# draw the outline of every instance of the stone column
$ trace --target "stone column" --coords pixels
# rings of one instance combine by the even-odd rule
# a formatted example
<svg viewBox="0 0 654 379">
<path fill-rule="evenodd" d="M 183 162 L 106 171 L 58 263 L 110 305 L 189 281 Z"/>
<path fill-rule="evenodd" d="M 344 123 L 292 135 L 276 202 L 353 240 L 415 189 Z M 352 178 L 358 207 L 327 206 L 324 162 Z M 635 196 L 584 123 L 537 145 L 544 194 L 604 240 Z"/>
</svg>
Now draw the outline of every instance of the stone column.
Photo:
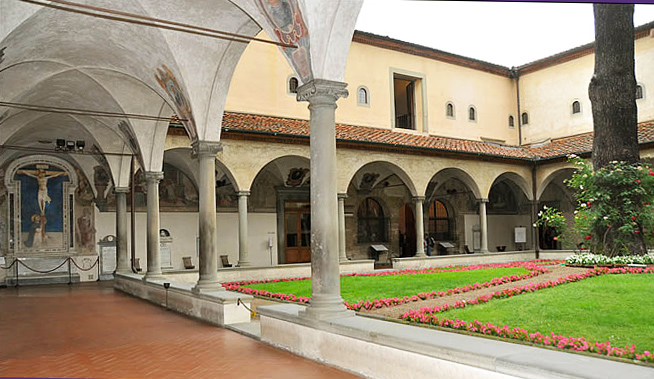
<svg viewBox="0 0 654 379">
<path fill-rule="evenodd" d="M 199 278 L 197 284 L 193 289 L 195 292 L 206 291 L 224 291 L 218 280 L 217 272 L 218 268 L 216 221 L 215 168 L 215 159 L 216 155 L 222 148 L 221 143 L 202 141 L 196 141 L 192 143 L 193 151 L 193 156 L 199 160 Z"/>
<path fill-rule="evenodd" d="M 480 240 L 480 246 L 481 244 L 480 251 L 482 253 L 489 253 L 488 247 L 487 228 L 487 223 L 486 204 L 490 201 L 486 198 L 478 198 L 479 204 L 480 230 L 481 231 Z"/>
<path fill-rule="evenodd" d="M 348 260 L 346 253 L 346 242 L 345 219 L 344 204 L 347 194 L 343 193 L 338 193 L 338 220 L 339 242 L 339 261 L 343 262 Z"/>
<path fill-rule="evenodd" d="M 119 187 L 114 189 L 116 205 L 116 272 L 124 273 L 131 272 L 128 254 L 127 218 L 126 195 L 129 191 L 129 188 L 123 187 Z"/>
<path fill-rule="evenodd" d="M 424 224 L 423 203 L 426 197 L 422 196 L 416 196 L 412 198 L 415 204 L 416 242 L 416 252 L 415 257 L 426 257 L 424 245 Z"/>
<path fill-rule="evenodd" d="M 238 231 L 239 235 L 239 257 L 238 266 L 242 267 L 246 267 L 251 265 L 249 258 L 248 235 L 248 198 L 250 194 L 250 191 L 238 191 L 238 207 L 239 229 Z"/>
<path fill-rule="evenodd" d="M 320 79 L 315 79 L 298 88 L 297 97 L 298 101 L 308 101 L 310 112 L 310 164 L 311 180 L 310 184 L 311 204 L 311 240 L 312 298 L 310 306 L 301 314 L 307 318 L 320 319 L 332 319 L 355 314 L 345 308 L 340 292 L 338 217 L 336 161 L 335 118 L 336 101 L 341 97 L 347 97 L 346 83 L 337 82 Z"/>
<path fill-rule="evenodd" d="M 163 172 L 159 172 L 149 171 L 144 174 L 147 184 L 147 267 L 146 278 L 155 279 L 159 279 L 163 278 L 161 268 L 159 247 L 160 247 L 159 231 L 160 229 L 159 203 L 159 183 L 163 178 Z"/>
</svg>

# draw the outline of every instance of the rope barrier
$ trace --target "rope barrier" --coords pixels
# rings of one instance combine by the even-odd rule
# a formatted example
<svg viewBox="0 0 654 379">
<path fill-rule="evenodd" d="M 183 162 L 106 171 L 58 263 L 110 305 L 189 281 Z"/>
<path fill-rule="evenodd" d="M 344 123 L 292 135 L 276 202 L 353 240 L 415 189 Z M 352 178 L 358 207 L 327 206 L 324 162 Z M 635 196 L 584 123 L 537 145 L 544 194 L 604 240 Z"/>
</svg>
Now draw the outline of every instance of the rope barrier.
<svg viewBox="0 0 654 379">
<path fill-rule="evenodd" d="M 239 297 L 237 300 L 237 306 L 240 305 L 241 305 L 249 311 L 250 311 L 251 317 L 255 317 L 257 315 L 256 311 L 254 311 L 247 306 L 245 304 Z"/>
<path fill-rule="evenodd" d="M 45 274 L 53 272 L 60 268 L 70 260 L 79 270 L 84 271 L 89 271 L 95 268 L 99 263 L 99 256 L 93 264 L 93 265 L 86 269 L 81 267 L 77 264 L 75 260 L 69 257 L 67 258 L 60 264 L 56 267 L 50 270 L 38 270 L 30 267 L 20 260 L 16 258 L 9 266 L 5 267 L 0 266 L 0 269 L 10 270 L 17 262 L 19 263 L 29 270 L 38 273 Z"/>
<path fill-rule="evenodd" d="M 74 259 L 70 258 L 67 259 L 71 259 L 72 262 L 79 270 L 84 271 L 89 271 L 94 268 L 98 263 L 99 265 L 99 258 L 97 258 L 93 265 L 87 269 L 85 269 L 79 266 Z"/>
<path fill-rule="evenodd" d="M 12 268 L 16 263 L 19 260 L 15 259 L 14 260 L 8 267 L 4 267 L 0 266 L 0 269 L 7 269 L 7 270 Z"/>
<path fill-rule="evenodd" d="M 23 262 L 19 260 L 18 261 L 19 263 L 29 270 L 34 272 L 43 274 L 50 273 L 60 268 L 61 267 L 70 260 L 70 258 L 66 258 L 60 265 L 51 270 L 47 270 L 43 271 L 34 269 L 28 266 Z"/>
</svg>

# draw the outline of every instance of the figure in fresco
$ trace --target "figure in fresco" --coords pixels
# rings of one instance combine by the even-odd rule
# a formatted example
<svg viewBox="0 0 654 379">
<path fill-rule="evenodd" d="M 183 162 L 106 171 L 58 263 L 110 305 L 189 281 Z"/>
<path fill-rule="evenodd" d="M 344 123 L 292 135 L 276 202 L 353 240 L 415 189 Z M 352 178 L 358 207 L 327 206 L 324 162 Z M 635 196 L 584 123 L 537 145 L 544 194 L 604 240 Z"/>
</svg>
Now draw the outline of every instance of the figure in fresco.
<svg viewBox="0 0 654 379">
<path fill-rule="evenodd" d="M 39 168 L 35 170 L 18 170 L 17 173 L 25 175 L 36 179 L 38 184 L 38 190 L 37 197 L 39 208 L 41 212 L 41 216 L 44 217 L 45 215 L 45 211 L 46 203 L 50 204 L 51 199 L 48 195 L 47 183 L 49 179 L 55 177 L 64 175 L 65 177 L 68 173 L 61 171 L 47 171 L 42 168 Z"/>
<path fill-rule="evenodd" d="M 94 227 L 90 208 L 84 208 L 83 213 L 77 220 L 78 240 L 83 250 L 88 252 L 93 250 L 94 246 L 94 234 L 96 231 Z"/>
<path fill-rule="evenodd" d="M 89 183 L 84 176 L 81 171 L 77 170 L 77 175 L 79 179 L 79 183 L 75 193 L 75 199 L 80 205 L 85 206 L 91 205 L 94 199 L 94 194 L 92 189 Z"/>
<path fill-rule="evenodd" d="M 40 245 L 40 243 L 34 243 L 36 242 L 42 238 L 40 231 L 44 229 L 41 225 L 41 216 L 37 214 L 33 214 L 30 219 L 31 222 L 29 231 L 28 238 L 25 243 L 25 246 L 31 248 L 36 246 L 34 245 Z"/>
</svg>

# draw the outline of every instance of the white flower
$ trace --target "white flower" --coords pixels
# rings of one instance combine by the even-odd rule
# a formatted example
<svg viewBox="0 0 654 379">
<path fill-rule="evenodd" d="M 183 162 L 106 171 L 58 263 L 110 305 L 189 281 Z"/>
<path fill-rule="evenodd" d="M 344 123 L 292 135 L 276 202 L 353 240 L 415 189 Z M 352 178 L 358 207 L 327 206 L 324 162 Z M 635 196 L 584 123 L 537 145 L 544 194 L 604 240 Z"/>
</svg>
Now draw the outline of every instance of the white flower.
<svg viewBox="0 0 654 379">
<path fill-rule="evenodd" d="M 604 220 L 608 220 L 608 216 L 604 216 L 603 218 Z"/>
<path fill-rule="evenodd" d="M 583 185 L 580 185 L 580 189 L 583 190 L 584 189 Z"/>
<path fill-rule="evenodd" d="M 547 206 L 544 205 L 543 208 L 545 210 L 549 209 L 547 207 Z"/>
<path fill-rule="evenodd" d="M 538 226 L 537 225 L 535 222 L 534 224 L 532 224 L 534 228 Z"/>
<path fill-rule="evenodd" d="M 595 199 L 591 198 L 590 197 L 589 202 L 593 202 L 594 200 Z"/>
<path fill-rule="evenodd" d="M 578 210 L 575 210 L 573 213 L 576 215 L 578 212 Z"/>
<path fill-rule="evenodd" d="M 587 207 L 586 203 L 581 203 L 581 205 L 580 203 L 581 207 Z"/>
</svg>

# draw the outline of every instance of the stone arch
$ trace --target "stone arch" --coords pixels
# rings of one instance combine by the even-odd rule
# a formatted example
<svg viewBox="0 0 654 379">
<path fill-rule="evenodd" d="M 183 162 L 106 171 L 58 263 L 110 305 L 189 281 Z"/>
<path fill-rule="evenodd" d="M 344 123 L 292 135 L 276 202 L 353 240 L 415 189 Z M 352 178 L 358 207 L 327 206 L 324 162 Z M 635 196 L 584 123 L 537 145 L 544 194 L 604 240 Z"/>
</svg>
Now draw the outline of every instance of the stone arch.
<svg viewBox="0 0 654 379">
<path fill-rule="evenodd" d="M 366 170 L 377 170 L 381 171 L 373 183 L 370 183 L 373 187 L 383 183 L 385 179 L 393 175 L 400 179 L 410 192 L 412 196 L 417 196 L 418 192 L 414 183 L 404 169 L 394 163 L 379 160 L 377 161 L 366 162 L 354 167 L 351 175 L 347 184 L 349 186 L 357 182 L 362 183 L 363 177 Z M 368 177 L 368 181 L 372 179 L 372 177 Z M 386 175 L 382 175 L 383 172 Z M 359 187 L 355 184 L 357 188 Z"/>
<path fill-rule="evenodd" d="M 485 194 L 485 199 L 489 196 L 492 186 L 502 180 L 509 180 L 517 186 L 522 192 L 529 201 L 533 200 L 533 196 L 530 183 L 525 177 L 516 172 L 508 171 L 496 176 L 487 190 Z"/>
<path fill-rule="evenodd" d="M 425 195 L 427 200 L 433 196 L 430 194 L 437 190 L 440 185 L 451 179 L 456 179 L 465 184 L 476 198 L 481 198 L 481 193 L 478 185 L 474 178 L 460 168 L 446 168 L 441 170 L 432 177 L 429 184 Z"/>
</svg>

